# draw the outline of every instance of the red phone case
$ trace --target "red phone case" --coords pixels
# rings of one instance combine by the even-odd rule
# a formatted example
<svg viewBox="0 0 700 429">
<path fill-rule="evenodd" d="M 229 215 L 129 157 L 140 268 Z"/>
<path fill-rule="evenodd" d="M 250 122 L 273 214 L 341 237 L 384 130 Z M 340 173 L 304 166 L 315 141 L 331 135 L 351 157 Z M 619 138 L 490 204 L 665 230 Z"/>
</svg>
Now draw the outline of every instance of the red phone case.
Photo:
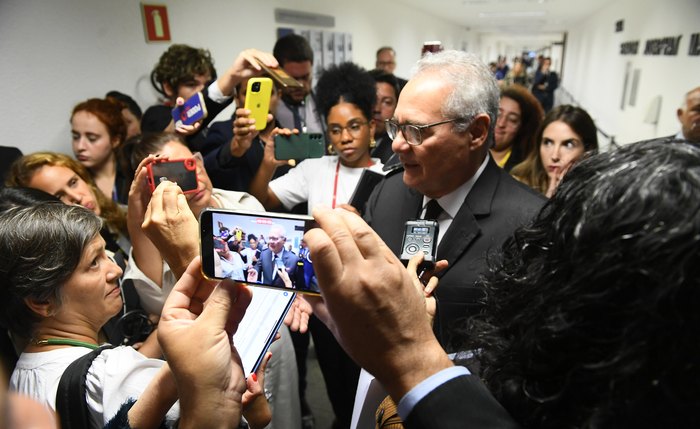
<svg viewBox="0 0 700 429">
<path fill-rule="evenodd" d="M 196 161 L 190 157 L 185 159 L 165 160 L 157 160 L 147 165 L 147 178 L 150 190 L 154 192 L 156 187 L 160 184 L 161 180 L 164 179 L 177 183 L 185 194 L 197 192 L 198 186 L 197 184 Z"/>
</svg>

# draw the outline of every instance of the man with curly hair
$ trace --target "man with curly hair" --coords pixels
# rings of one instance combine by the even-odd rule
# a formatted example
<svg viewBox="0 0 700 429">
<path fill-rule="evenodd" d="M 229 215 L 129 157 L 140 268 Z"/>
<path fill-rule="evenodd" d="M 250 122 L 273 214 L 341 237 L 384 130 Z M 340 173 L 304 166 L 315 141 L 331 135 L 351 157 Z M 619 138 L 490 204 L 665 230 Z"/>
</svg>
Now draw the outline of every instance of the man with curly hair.
<svg viewBox="0 0 700 429">
<path fill-rule="evenodd" d="M 203 150 L 205 137 L 201 131 L 224 109 L 231 104 L 236 85 L 244 79 L 262 74 L 258 59 L 270 67 L 276 67 L 278 63 L 271 54 L 251 49 L 244 50 L 240 53 L 226 72 L 218 77 L 209 50 L 191 47 L 183 44 L 174 44 L 164 52 L 151 73 L 151 82 L 156 91 L 164 97 L 164 104 L 152 106 L 144 113 L 141 126 L 143 132 L 176 131 L 186 136 L 187 143 L 191 150 L 196 151 Z M 208 116 L 200 122 L 190 126 L 183 125 L 176 130 L 170 112 L 179 99 L 186 100 L 198 92 L 203 95 Z"/>
</svg>

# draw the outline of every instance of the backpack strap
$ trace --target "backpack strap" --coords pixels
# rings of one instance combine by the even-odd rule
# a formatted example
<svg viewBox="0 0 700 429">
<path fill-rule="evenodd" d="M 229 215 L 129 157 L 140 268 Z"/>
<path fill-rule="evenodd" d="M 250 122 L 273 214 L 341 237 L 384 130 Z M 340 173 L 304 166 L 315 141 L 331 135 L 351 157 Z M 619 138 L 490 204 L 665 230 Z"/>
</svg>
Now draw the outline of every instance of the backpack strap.
<svg viewBox="0 0 700 429">
<path fill-rule="evenodd" d="M 106 344 L 73 361 L 66 369 L 62 375 L 59 384 L 56 397 L 56 410 L 60 418 L 61 428 L 66 429 L 90 428 L 90 422 L 89 418 L 90 414 L 86 399 L 86 379 L 88 371 L 92 364 L 94 359 L 104 350 L 114 348 L 111 344 Z"/>
</svg>

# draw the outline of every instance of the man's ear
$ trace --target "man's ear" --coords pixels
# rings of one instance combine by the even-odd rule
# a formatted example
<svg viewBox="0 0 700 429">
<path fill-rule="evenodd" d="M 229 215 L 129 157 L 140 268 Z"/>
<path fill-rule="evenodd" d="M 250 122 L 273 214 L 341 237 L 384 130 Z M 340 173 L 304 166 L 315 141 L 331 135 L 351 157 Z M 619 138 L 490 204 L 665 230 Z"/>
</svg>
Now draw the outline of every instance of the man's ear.
<svg viewBox="0 0 700 429">
<path fill-rule="evenodd" d="M 162 85 L 164 91 L 168 98 L 174 98 L 175 93 L 172 87 L 169 83 L 165 82 L 163 82 Z"/>
<path fill-rule="evenodd" d="M 490 125 L 491 121 L 489 116 L 486 114 L 478 114 L 473 120 L 467 131 L 471 137 L 471 141 L 469 146 L 472 151 L 480 149 L 483 145 L 487 144 L 488 140 Z"/>
<path fill-rule="evenodd" d="M 679 120 L 680 121 L 682 116 L 684 113 L 684 109 L 680 108 L 678 108 L 677 111 L 677 117 Z"/>
<path fill-rule="evenodd" d="M 44 318 L 52 316 L 55 312 L 55 307 L 53 303 L 47 301 L 43 302 L 39 301 L 34 298 L 24 298 L 25 304 L 35 313 Z"/>
</svg>

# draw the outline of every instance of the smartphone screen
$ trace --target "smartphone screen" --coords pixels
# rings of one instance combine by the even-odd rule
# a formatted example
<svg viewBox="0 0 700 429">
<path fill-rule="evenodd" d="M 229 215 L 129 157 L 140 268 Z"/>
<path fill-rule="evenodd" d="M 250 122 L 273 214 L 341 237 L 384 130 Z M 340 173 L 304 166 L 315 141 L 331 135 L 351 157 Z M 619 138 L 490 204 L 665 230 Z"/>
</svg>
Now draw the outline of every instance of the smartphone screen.
<svg viewBox="0 0 700 429">
<path fill-rule="evenodd" d="M 229 278 L 251 285 L 315 295 L 320 294 L 308 249 L 303 241 L 303 234 L 316 225 L 312 217 L 308 216 L 263 212 L 215 209 L 205 209 L 200 216 L 200 239 L 203 274 L 208 278 L 217 279 Z M 223 250 L 217 240 L 225 240 L 227 244 Z M 241 245 L 242 240 L 248 241 L 248 249 Z M 226 231 L 240 231 L 240 234 L 230 234 Z M 242 254 L 245 250 L 246 256 L 245 261 Z"/>
<path fill-rule="evenodd" d="M 248 81 L 245 99 L 245 109 L 251 110 L 250 118 L 255 119 L 255 126 L 256 130 L 264 130 L 267 125 L 267 116 L 269 112 L 269 108 L 272 89 L 272 80 L 268 78 L 252 78 Z"/>
<path fill-rule="evenodd" d="M 237 330 L 233 337 L 233 342 L 240 355 L 245 376 L 256 372 L 282 323 L 296 295 L 292 290 L 280 291 L 262 288 L 252 288 L 253 297 Z"/>
<path fill-rule="evenodd" d="M 184 193 L 197 192 L 198 186 L 196 168 L 196 161 L 193 158 L 183 159 L 163 161 L 156 161 L 147 165 L 147 180 L 152 193 L 155 189 L 163 180 L 168 180 L 177 184 Z"/>
</svg>

